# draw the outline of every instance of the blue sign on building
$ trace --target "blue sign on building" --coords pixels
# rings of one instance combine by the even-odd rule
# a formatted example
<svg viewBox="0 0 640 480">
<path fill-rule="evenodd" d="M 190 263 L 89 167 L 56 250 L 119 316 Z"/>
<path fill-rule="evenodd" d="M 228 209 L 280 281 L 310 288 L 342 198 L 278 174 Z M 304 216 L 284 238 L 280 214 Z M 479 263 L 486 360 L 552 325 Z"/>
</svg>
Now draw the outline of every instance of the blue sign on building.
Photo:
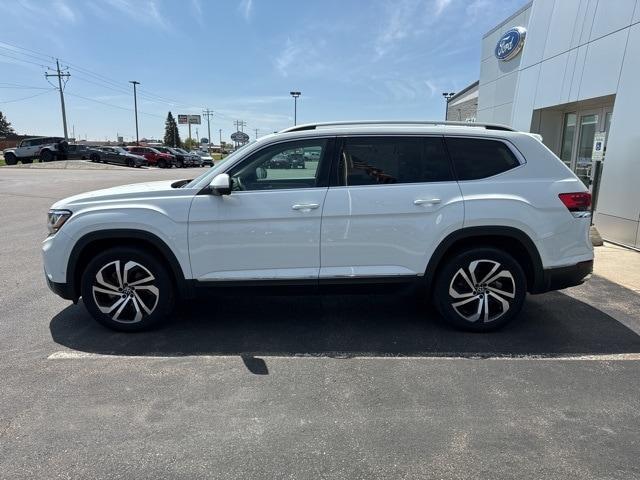
<svg viewBox="0 0 640 480">
<path fill-rule="evenodd" d="M 495 48 L 495 56 L 500 60 L 507 61 L 513 58 L 522 50 L 526 34 L 526 29 L 523 27 L 514 27 L 503 34 L 498 41 Z"/>
</svg>

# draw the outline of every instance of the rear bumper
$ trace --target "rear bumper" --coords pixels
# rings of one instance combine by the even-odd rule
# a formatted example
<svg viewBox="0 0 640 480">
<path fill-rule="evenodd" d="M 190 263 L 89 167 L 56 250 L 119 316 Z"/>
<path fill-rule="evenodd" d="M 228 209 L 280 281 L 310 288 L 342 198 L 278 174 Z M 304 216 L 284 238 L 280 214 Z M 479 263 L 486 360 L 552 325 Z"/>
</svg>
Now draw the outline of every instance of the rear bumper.
<svg viewBox="0 0 640 480">
<path fill-rule="evenodd" d="M 582 284 L 590 276 L 593 271 L 593 260 L 581 262 L 571 266 L 548 269 L 543 271 L 542 284 L 533 293 L 542 293 L 550 291 L 562 289 Z"/>
</svg>

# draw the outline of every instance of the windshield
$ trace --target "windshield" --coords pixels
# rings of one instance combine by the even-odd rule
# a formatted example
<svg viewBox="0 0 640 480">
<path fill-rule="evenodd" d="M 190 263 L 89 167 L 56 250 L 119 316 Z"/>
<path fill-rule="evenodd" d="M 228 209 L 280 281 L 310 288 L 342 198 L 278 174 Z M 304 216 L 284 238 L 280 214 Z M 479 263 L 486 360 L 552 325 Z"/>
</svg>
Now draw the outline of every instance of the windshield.
<svg viewBox="0 0 640 480">
<path fill-rule="evenodd" d="M 221 162 L 207 170 L 184 186 L 183 188 L 201 188 L 206 185 L 219 173 L 223 171 L 228 163 L 234 161 L 243 154 L 246 149 L 256 143 L 256 139 L 239 148 L 229 155 Z"/>
<path fill-rule="evenodd" d="M 129 152 L 124 149 L 125 148 L 119 147 L 112 147 L 113 150 L 119 153 L 124 154 L 128 154 Z"/>
<path fill-rule="evenodd" d="M 188 153 L 188 152 L 180 148 L 174 148 L 174 150 L 182 154 L 184 154 Z"/>
</svg>

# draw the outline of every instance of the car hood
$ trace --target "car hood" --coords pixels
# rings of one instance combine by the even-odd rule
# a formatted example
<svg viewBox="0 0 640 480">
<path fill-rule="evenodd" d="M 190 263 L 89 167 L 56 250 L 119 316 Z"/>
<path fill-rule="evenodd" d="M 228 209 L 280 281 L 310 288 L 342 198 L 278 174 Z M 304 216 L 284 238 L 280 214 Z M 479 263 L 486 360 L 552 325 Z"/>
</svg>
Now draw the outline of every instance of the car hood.
<svg viewBox="0 0 640 480">
<path fill-rule="evenodd" d="M 156 196 L 161 192 L 175 192 L 181 190 L 172 188 L 172 184 L 176 183 L 177 180 L 166 180 L 162 181 L 149 182 L 119 186 L 106 189 L 92 191 L 68 197 L 57 202 L 50 208 L 55 209 L 69 209 L 73 211 L 74 206 L 84 205 L 105 202 L 123 200 L 131 201 L 137 199 L 142 199 Z"/>
</svg>

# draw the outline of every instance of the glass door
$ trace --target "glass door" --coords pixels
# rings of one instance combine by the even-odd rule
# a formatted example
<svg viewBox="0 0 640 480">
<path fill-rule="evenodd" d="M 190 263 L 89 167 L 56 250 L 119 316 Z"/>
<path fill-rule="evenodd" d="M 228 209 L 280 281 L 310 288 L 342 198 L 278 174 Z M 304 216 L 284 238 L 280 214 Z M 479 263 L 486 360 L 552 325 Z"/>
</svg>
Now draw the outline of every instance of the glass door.
<svg viewBox="0 0 640 480">
<path fill-rule="evenodd" d="M 593 163 L 592 158 L 594 138 L 597 131 L 599 131 L 599 114 L 595 112 L 583 112 L 579 117 L 579 125 L 578 142 L 574 170 L 576 174 L 588 188 L 591 184 Z"/>
<path fill-rule="evenodd" d="M 572 170 L 572 164 L 576 130 L 577 117 L 576 113 L 566 113 L 564 117 L 564 121 L 560 159 Z"/>
</svg>

